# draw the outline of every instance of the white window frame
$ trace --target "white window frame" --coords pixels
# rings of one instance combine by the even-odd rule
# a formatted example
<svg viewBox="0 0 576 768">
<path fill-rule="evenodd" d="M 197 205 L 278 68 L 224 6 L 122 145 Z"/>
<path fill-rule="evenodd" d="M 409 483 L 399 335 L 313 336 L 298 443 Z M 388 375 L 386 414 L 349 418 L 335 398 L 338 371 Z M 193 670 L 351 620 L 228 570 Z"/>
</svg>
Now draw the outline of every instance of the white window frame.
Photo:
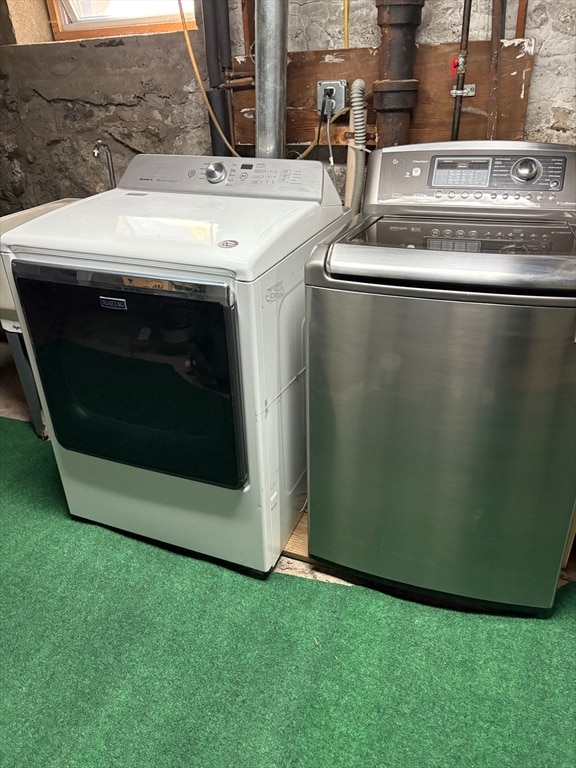
<svg viewBox="0 0 576 768">
<path fill-rule="evenodd" d="M 55 40 L 77 39 L 97 37 L 106 37 L 169 31 L 178 31 L 182 28 L 178 5 L 174 1 L 175 13 L 171 13 L 153 16 L 136 18 L 132 17 L 119 18 L 95 17 L 88 19 L 82 19 L 78 7 L 77 0 L 46 0 L 47 7 Z M 187 29 L 197 29 L 193 12 L 186 8 Z"/>
</svg>

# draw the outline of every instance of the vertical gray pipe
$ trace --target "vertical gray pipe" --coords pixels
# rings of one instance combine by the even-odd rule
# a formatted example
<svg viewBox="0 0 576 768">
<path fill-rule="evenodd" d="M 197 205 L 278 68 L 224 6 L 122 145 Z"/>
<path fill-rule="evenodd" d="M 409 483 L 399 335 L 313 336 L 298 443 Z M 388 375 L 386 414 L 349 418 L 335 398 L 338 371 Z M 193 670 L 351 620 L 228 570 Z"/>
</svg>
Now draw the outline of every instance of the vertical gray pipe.
<svg viewBox="0 0 576 768">
<path fill-rule="evenodd" d="M 255 11 L 256 63 L 255 90 L 256 102 L 256 157 L 279 158 L 284 157 L 285 151 L 286 81 L 288 0 L 256 0 Z"/>
</svg>

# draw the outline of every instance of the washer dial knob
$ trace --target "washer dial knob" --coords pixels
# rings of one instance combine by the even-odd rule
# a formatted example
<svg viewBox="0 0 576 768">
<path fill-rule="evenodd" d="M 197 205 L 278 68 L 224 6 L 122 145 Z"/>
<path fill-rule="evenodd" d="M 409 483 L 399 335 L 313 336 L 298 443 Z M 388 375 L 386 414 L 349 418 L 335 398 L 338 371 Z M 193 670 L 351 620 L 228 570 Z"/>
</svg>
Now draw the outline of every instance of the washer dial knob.
<svg viewBox="0 0 576 768">
<path fill-rule="evenodd" d="M 525 157 L 518 161 L 514 167 L 512 173 L 515 178 L 520 181 L 526 182 L 534 180 L 538 175 L 540 168 L 539 164 L 534 158 Z"/>
<path fill-rule="evenodd" d="M 206 178 L 209 182 L 213 184 L 218 183 L 222 181 L 226 178 L 227 174 L 226 168 L 224 164 L 220 162 L 213 162 L 208 165 L 206 169 Z"/>
</svg>

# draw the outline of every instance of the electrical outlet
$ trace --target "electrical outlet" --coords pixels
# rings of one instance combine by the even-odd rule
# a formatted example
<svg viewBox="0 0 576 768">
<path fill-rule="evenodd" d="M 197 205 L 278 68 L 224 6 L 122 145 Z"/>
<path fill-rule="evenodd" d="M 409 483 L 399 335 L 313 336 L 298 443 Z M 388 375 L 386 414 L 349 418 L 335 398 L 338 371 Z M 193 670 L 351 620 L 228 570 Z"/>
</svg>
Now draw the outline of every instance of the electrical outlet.
<svg viewBox="0 0 576 768">
<path fill-rule="evenodd" d="M 317 81 L 317 114 L 321 114 L 324 98 L 330 99 L 332 103 L 326 103 L 324 110 L 324 114 L 334 114 L 344 108 L 347 102 L 347 80 L 332 80 L 328 81 Z"/>
</svg>

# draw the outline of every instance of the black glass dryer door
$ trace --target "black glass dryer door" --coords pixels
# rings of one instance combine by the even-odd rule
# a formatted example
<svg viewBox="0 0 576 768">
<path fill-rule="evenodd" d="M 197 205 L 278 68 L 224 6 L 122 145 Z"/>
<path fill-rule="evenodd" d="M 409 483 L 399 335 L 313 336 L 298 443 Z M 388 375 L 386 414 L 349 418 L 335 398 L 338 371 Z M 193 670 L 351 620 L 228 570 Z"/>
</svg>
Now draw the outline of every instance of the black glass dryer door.
<svg viewBox="0 0 576 768">
<path fill-rule="evenodd" d="M 31 334 L 40 375 L 55 433 L 59 443 L 67 449 L 144 468 L 232 488 L 240 488 L 246 479 L 235 309 L 227 283 L 174 281 L 169 279 L 99 273 L 14 261 L 13 269 L 28 328 Z"/>
</svg>

